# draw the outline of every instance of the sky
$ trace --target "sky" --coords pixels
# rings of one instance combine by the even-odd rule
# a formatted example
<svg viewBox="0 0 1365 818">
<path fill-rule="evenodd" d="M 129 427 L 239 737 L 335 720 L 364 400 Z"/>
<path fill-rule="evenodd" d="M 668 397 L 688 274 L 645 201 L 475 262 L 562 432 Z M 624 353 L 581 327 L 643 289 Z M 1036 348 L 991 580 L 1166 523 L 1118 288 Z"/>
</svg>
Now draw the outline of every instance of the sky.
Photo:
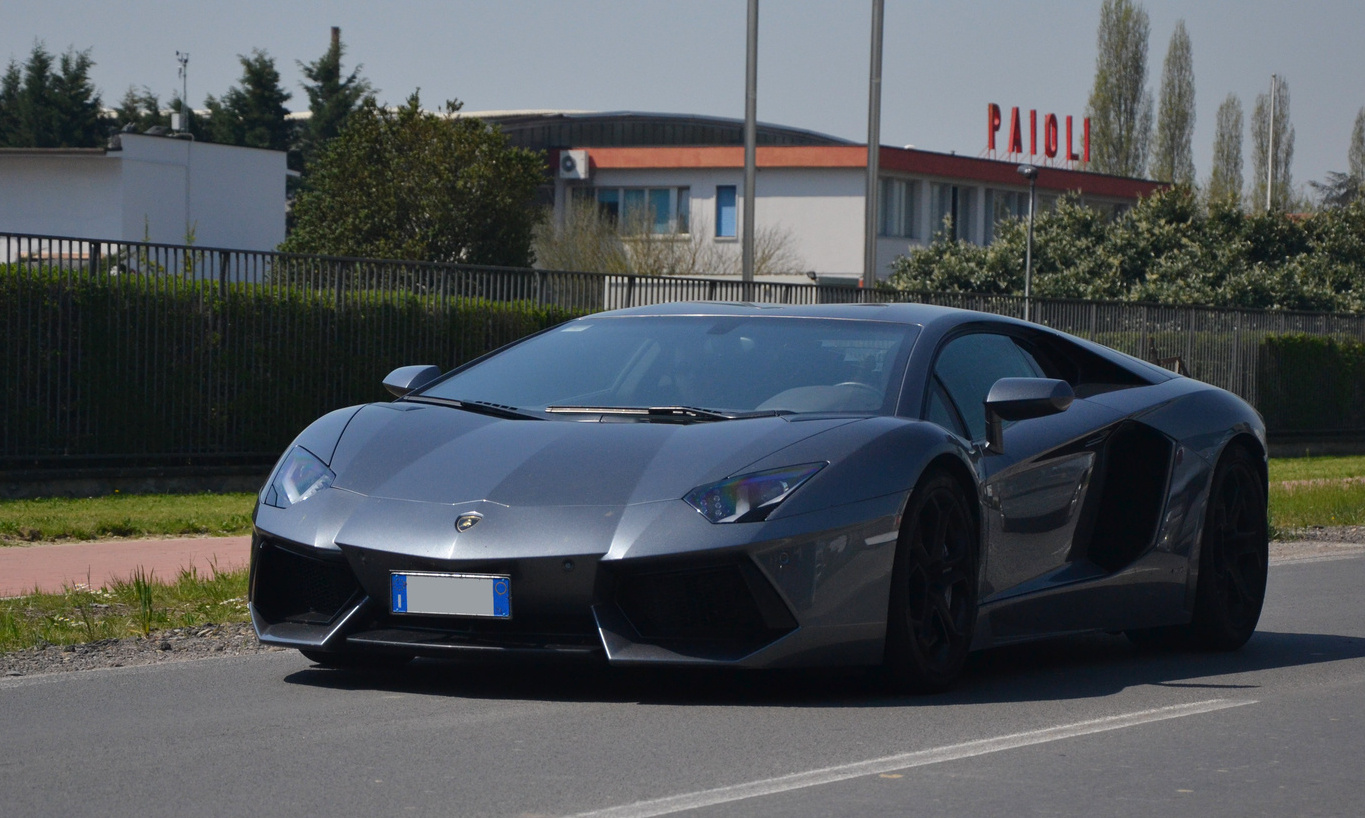
<svg viewBox="0 0 1365 818">
<path fill-rule="evenodd" d="M 396 104 L 420 87 L 424 108 L 437 109 L 448 99 L 460 99 L 468 111 L 523 109 L 668 112 L 743 118 L 746 0 L 235 0 L 0 0 L 0 60 L 24 62 L 36 41 L 54 52 L 91 49 L 94 81 L 110 107 L 132 86 L 149 88 L 166 102 L 181 85 L 175 51 L 189 52 L 188 96 L 197 107 L 208 93 L 220 96 L 241 79 L 239 56 L 259 48 L 275 58 L 294 111 L 308 108 L 297 63 L 315 60 L 328 46 L 331 25 L 341 27 L 348 68 L 359 62 L 383 101 Z M 974 155 L 985 152 L 988 103 L 1081 118 L 1093 83 L 1099 0 L 885 1 L 881 144 Z M 1192 43 L 1196 89 L 1195 166 L 1201 182 L 1209 173 L 1217 107 L 1230 92 L 1241 98 L 1248 125 L 1257 93 L 1267 93 L 1272 72 L 1286 80 L 1296 137 L 1292 173 L 1296 186 L 1344 169 L 1355 114 L 1365 103 L 1365 6 L 1360 0 L 1139 0 L 1150 16 L 1148 86 L 1158 98 L 1162 62 L 1177 20 L 1184 19 Z M 866 142 L 871 0 L 760 0 L 757 107 L 759 120 Z M 1244 168 L 1251 173 L 1251 138 L 1244 133 Z"/>
</svg>

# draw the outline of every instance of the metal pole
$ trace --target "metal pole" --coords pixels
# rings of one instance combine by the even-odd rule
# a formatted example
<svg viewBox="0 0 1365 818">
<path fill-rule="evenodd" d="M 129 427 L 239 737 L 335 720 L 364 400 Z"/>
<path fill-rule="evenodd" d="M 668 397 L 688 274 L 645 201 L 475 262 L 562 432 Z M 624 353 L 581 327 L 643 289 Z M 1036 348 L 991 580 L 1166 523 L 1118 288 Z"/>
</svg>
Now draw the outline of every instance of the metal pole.
<svg viewBox="0 0 1365 818">
<path fill-rule="evenodd" d="M 750 297 L 749 286 L 753 282 L 755 254 L 754 249 L 756 168 L 756 93 L 757 69 L 758 0 L 748 0 L 745 123 L 744 136 L 745 140 L 744 201 L 742 251 L 742 280 L 745 286 L 744 298 Z"/>
<path fill-rule="evenodd" d="M 880 115 L 884 0 L 872 0 L 872 10 L 869 83 L 867 166 L 865 205 L 865 246 L 862 284 L 864 288 L 874 286 L 877 279 L 877 254 L 879 173 Z"/>
<path fill-rule="evenodd" d="M 1034 227 L 1036 192 L 1036 172 L 1030 178 L 1029 220 L 1026 247 L 1026 268 L 1024 298 L 1024 321 L 1031 321 L 1031 284 L 1032 250 Z"/>
<path fill-rule="evenodd" d="M 1272 211 L 1273 178 L 1274 180 L 1273 170 L 1275 158 L 1275 106 L 1277 91 L 1277 75 L 1272 73 L 1270 97 L 1270 112 L 1268 126 L 1267 186 L 1266 199 L 1267 212 Z"/>
</svg>

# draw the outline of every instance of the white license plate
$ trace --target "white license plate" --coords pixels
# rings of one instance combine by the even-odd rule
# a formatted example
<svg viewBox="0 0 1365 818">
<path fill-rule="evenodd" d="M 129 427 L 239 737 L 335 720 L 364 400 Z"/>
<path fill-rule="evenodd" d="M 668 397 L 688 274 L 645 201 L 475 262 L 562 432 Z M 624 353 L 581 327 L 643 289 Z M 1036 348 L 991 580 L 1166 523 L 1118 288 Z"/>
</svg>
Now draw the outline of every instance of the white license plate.
<svg viewBox="0 0 1365 818">
<path fill-rule="evenodd" d="M 398 614 L 411 614 L 501 618 L 510 618 L 510 577 L 503 575 L 416 573 L 394 572 L 391 576 L 391 612 Z"/>
</svg>

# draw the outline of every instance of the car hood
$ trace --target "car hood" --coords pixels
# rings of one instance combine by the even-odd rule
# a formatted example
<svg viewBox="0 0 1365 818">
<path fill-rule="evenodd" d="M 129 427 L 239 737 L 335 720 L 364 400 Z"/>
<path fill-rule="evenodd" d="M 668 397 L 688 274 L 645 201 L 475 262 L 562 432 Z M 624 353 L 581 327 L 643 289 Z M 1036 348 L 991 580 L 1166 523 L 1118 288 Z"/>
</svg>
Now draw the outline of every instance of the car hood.
<svg viewBox="0 0 1365 818">
<path fill-rule="evenodd" d="M 505 420 L 442 406 L 397 403 L 368 405 L 356 412 L 339 440 L 330 464 L 336 475 L 334 487 L 371 497 L 448 504 L 485 500 L 509 506 L 617 506 L 680 498 L 694 487 L 725 478 L 800 441 L 859 419 L 846 417 L 791 418 L 773 417 L 690 423 Z"/>
</svg>

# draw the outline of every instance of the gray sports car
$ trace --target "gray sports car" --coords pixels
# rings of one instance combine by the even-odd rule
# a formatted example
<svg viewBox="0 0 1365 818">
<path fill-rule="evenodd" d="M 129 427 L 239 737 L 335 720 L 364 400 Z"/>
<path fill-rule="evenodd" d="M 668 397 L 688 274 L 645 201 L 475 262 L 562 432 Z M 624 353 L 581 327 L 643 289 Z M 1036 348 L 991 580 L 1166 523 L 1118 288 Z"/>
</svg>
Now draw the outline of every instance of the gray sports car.
<svg viewBox="0 0 1365 818">
<path fill-rule="evenodd" d="M 1234 395 L 1089 342 L 1025 322 L 987 314 L 912 304 L 813 306 L 683 303 L 602 313 L 561 324 L 446 373 L 433 366 L 402 366 L 383 382 L 398 400 L 337 410 L 317 420 L 292 443 L 262 489 L 254 516 L 249 608 L 261 642 L 295 648 L 323 665 L 375 664 L 479 652 L 595 655 L 615 665 L 674 664 L 761 667 L 880 664 L 906 689 L 930 691 L 950 685 L 972 649 L 1083 631 L 1125 631 L 1136 641 L 1228 650 L 1246 643 L 1258 621 L 1267 576 L 1266 445 L 1260 415 Z"/>
</svg>

